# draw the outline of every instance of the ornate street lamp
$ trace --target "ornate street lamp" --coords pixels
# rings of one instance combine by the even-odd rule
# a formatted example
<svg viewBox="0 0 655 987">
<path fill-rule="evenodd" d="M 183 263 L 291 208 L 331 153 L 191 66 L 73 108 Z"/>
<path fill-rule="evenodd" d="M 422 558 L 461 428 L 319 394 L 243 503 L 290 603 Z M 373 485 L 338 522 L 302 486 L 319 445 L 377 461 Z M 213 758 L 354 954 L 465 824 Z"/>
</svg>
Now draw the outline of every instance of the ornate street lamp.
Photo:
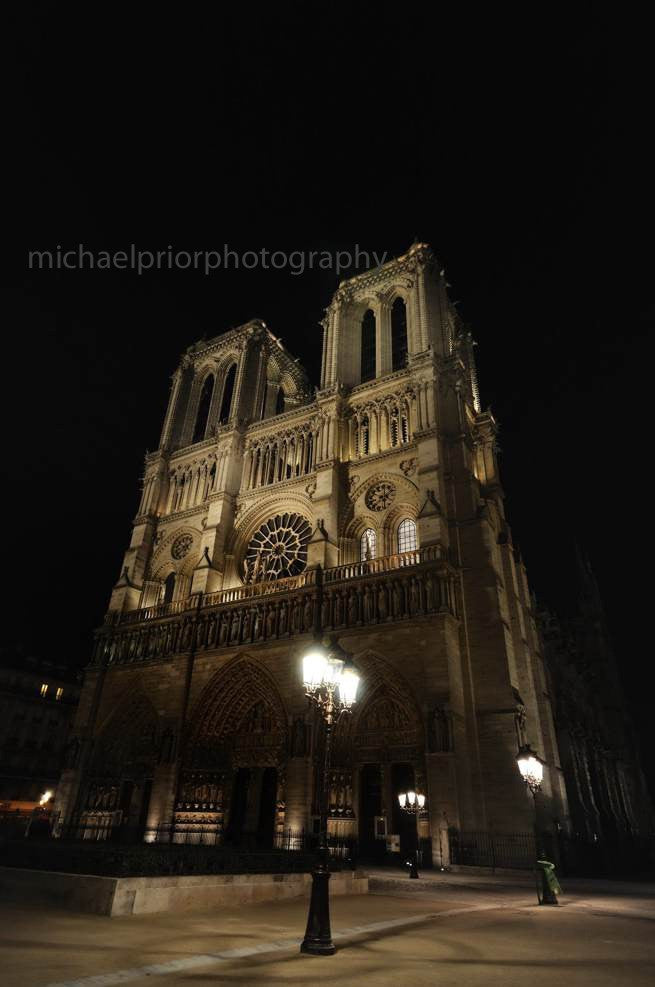
<svg viewBox="0 0 655 987">
<path fill-rule="evenodd" d="M 543 776 L 543 763 L 532 750 L 529 743 L 520 747 L 517 757 L 517 763 L 522 777 L 530 791 L 536 804 L 536 796 L 541 787 Z"/>
<path fill-rule="evenodd" d="M 415 816 L 416 820 L 416 847 L 414 855 L 410 858 L 409 863 L 410 866 L 409 877 L 413 879 L 419 879 L 417 867 L 419 848 L 419 823 L 420 815 L 425 805 L 425 795 L 411 791 L 398 794 L 399 803 L 402 810 Z"/>
<path fill-rule="evenodd" d="M 537 885 L 537 895 L 539 904 L 558 905 L 556 895 L 549 885 L 544 865 L 539 866 L 540 853 L 539 844 L 539 835 L 537 809 L 537 795 L 541 788 L 543 777 L 543 763 L 528 744 L 520 746 L 517 756 L 517 764 L 522 777 L 533 798 L 534 816 L 535 851 L 537 856 L 537 871 L 541 870 L 542 887 L 540 895 L 538 882 Z M 552 870 L 552 864 L 548 865 Z"/>
<path fill-rule="evenodd" d="M 312 873 L 312 889 L 305 937 L 301 945 L 301 952 L 319 955 L 331 955 L 336 951 L 331 936 L 329 905 L 329 855 L 327 825 L 328 809 L 328 789 L 332 734 L 334 725 L 342 714 L 350 709 L 357 698 L 360 677 L 350 659 L 338 645 L 330 644 L 326 646 L 314 644 L 303 657 L 302 672 L 306 694 L 319 710 L 325 724 L 324 747 L 319 763 L 320 830 L 316 864 Z"/>
</svg>

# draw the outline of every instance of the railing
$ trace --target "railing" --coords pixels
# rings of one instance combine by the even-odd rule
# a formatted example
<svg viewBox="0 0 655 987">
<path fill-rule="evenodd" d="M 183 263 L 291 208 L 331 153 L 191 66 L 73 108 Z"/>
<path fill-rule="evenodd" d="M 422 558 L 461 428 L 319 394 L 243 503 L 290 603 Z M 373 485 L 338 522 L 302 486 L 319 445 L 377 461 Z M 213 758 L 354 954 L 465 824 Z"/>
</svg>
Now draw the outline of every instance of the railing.
<svg viewBox="0 0 655 987">
<path fill-rule="evenodd" d="M 154 619 L 168 616 L 181 614 L 198 608 L 201 597 L 199 594 L 182 600 L 173 601 L 126 612 L 108 612 L 105 617 L 105 624 L 118 624 L 148 621 Z"/>
<path fill-rule="evenodd" d="M 295 577 L 288 577 L 280 579 L 250 583 L 240 586 L 203 595 L 203 606 L 210 606 L 242 601 L 282 593 L 289 593 L 306 586 L 315 585 L 316 581 L 316 570 L 311 569 Z"/>
<path fill-rule="evenodd" d="M 296 831 L 290 829 L 276 834 L 274 840 L 274 848 L 285 851 L 313 852 L 317 849 L 319 842 L 318 835 L 304 830 Z M 330 857 L 334 860 L 355 866 L 358 858 L 358 842 L 356 838 L 343 837 L 329 834 L 327 838 Z"/>
<path fill-rule="evenodd" d="M 289 830 L 264 838 L 257 834 L 243 834 L 235 842 L 227 842 L 217 826 L 181 825 L 163 825 L 147 829 L 100 823 L 80 822 L 55 829 L 11 831 L 0 840 L 0 863 L 7 866 L 115 876 L 155 876 L 173 874 L 306 873 L 314 866 L 318 837 L 310 832 Z M 329 836 L 330 869 L 354 868 L 357 856 L 357 840 Z"/>
<path fill-rule="evenodd" d="M 310 569 L 297 576 L 280 579 L 250 583 L 206 594 L 196 594 L 185 599 L 122 613 L 107 613 L 104 622 L 111 625 L 147 622 L 154 619 L 177 615 L 207 607 L 233 603 L 293 592 L 302 588 L 317 585 L 317 569 Z M 359 562 L 349 563 L 322 570 L 322 580 L 325 585 L 370 575 L 389 573 L 405 568 L 443 559 L 444 553 L 440 544 L 406 552 Z"/>
<path fill-rule="evenodd" d="M 451 863 L 457 865 L 528 870 L 534 867 L 537 856 L 535 837 L 533 832 L 522 832 L 505 834 L 480 831 L 467 831 L 451 830 L 449 835 Z"/>
<path fill-rule="evenodd" d="M 323 580 L 326 584 L 378 573 L 389 573 L 410 566 L 415 566 L 425 562 L 441 560 L 443 556 L 443 551 L 440 545 L 435 545 L 402 553 L 358 562 L 345 564 L 324 570 Z"/>
<path fill-rule="evenodd" d="M 213 594 L 198 594 L 185 603 L 177 603 L 178 612 L 173 615 L 156 610 L 161 619 L 142 619 L 149 610 L 112 615 L 108 625 L 97 632 L 93 662 L 114 664 L 164 658 L 194 649 L 199 651 L 283 639 L 300 634 L 310 634 L 385 623 L 441 613 L 457 616 L 455 572 L 438 545 L 418 550 L 326 570 L 314 569 L 287 579 L 251 584 Z"/>
</svg>

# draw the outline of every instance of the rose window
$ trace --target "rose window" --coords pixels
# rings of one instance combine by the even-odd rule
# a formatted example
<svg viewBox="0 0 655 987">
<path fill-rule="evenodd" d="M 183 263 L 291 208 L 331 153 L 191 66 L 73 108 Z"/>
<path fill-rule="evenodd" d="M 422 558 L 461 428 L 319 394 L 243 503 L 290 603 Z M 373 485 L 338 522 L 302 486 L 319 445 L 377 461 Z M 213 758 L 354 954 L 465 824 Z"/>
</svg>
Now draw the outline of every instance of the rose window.
<svg viewBox="0 0 655 987">
<path fill-rule="evenodd" d="M 307 547 L 311 534 L 311 526 L 305 518 L 295 513 L 287 513 L 271 518 L 262 525 L 252 538 L 247 549 L 244 565 L 246 581 L 268 580 L 297 575 L 305 569 L 307 562 Z"/>
<path fill-rule="evenodd" d="M 193 540 L 192 535 L 188 534 L 182 534 L 176 538 L 171 547 L 171 555 L 176 560 L 180 560 L 188 554 Z"/>
<path fill-rule="evenodd" d="M 382 511 L 389 507 L 394 500 L 396 491 L 394 485 L 389 482 L 380 482 L 369 489 L 365 498 L 366 504 L 369 508 L 375 511 Z"/>
</svg>

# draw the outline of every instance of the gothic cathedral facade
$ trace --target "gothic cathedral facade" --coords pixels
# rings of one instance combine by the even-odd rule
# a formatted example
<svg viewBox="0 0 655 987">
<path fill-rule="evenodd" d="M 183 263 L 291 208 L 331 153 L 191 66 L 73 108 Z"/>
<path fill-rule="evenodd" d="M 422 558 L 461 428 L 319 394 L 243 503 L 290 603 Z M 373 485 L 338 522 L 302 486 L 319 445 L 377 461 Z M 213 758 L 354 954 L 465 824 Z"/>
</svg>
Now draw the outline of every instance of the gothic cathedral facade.
<svg viewBox="0 0 655 987">
<path fill-rule="evenodd" d="M 400 831 L 397 792 L 414 786 L 428 797 L 420 828 L 436 862 L 444 859 L 444 834 L 450 828 L 511 833 L 532 830 L 532 806 L 516 766 L 517 747 L 528 741 L 544 762 L 543 825 L 567 824 L 567 805 L 542 657 L 525 570 L 505 519 L 493 416 L 480 407 L 471 339 L 449 299 L 443 273 L 428 245 L 415 244 L 404 256 L 341 283 L 324 315 L 321 387 L 312 389 L 302 368 L 264 323 L 256 320 L 188 348 L 175 372 L 159 448 L 146 456 L 141 500 L 122 569 L 86 673 L 68 764 L 56 794 L 61 819 L 210 831 L 227 842 L 249 837 L 269 846 L 276 833 L 311 829 L 317 808 L 317 728 L 301 683 L 301 657 L 316 634 L 332 638 L 353 657 L 362 677 L 358 703 L 336 727 L 330 781 L 329 828 L 373 852 L 380 834 Z"/>
</svg>

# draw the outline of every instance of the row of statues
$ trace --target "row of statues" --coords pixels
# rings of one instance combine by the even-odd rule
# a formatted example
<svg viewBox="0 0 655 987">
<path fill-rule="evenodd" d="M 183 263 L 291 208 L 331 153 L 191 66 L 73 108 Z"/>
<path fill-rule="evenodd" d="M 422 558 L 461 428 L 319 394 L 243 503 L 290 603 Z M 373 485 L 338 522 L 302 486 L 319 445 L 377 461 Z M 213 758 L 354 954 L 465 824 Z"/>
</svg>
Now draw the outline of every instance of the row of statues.
<svg viewBox="0 0 655 987">
<path fill-rule="evenodd" d="M 449 582 L 428 571 L 415 576 L 374 580 L 349 586 L 324 586 L 320 614 L 316 614 L 317 590 L 300 592 L 291 597 L 258 604 L 248 601 L 236 606 L 212 612 L 197 619 L 185 617 L 148 628 L 111 628 L 99 641 L 97 659 L 113 663 L 143 660 L 181 652 L 195 646 L 199 648 L 225 647 L 241 643 L 310 632 L 314 629 L 317 617 L 324 628 L 348 627 L 396 620 L 444 609 L 454 612 L 454 594 Z"/>
</svg>

